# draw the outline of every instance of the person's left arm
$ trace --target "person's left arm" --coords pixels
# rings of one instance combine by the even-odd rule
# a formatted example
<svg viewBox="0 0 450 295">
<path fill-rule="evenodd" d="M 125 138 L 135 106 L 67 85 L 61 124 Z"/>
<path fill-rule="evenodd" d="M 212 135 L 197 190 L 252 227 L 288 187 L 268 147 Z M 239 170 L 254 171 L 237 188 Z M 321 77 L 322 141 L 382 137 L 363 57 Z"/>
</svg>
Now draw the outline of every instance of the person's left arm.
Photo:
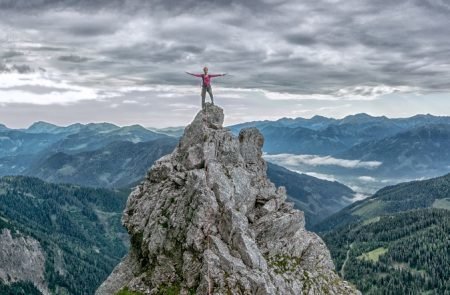
<svg viewBox="0 0 450 295">
<path fill-rule="evenodd" d="M 209 75 L 211 78 L 216 77 L 224 76 L 228 74 L 225 73 L 223 74 L 209 74 Z"/>
</svg>

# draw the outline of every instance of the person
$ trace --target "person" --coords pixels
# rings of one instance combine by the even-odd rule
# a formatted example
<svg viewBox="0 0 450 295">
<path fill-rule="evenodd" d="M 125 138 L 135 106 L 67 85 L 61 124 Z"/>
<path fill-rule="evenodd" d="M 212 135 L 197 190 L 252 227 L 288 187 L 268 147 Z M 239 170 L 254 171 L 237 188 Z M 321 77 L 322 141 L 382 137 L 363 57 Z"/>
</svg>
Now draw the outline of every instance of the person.
<svg viewBox="0 0 450 295">
<path fill-rule="evenodd" d="M 188 74 L 193 76 L 202 78 L 202 88 L 201 92 L 202 104 L 202 109 L 206 108 L 205 107 L 205 103 L 206 93 L 207 91 L 209 95 L 211 100 L 212 105 L 214 105 L 214 101 L 213 96 L 211 84 L 211 78 L 222 76 L 224 76 L 227 74 L 208 74 L 208 67 L 204 67 L 203 70 L 204 74 L 194 74 L 189 72 L 185 72 Z"/>
</svg>

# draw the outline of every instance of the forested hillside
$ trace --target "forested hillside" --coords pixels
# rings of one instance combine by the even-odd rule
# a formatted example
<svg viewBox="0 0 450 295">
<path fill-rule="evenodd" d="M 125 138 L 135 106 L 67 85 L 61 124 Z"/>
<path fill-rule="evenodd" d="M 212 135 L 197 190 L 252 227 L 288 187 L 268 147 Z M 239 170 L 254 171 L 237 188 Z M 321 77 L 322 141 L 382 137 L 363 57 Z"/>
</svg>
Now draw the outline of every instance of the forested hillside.
<svg viewBox="0 0 450 295">
<path fill-rule="evenodd" d="M 120 141 L 114 142 L 96 150 L 72 154 L 60 152 L 51 155 L 37 162 L 24 172 L 24 174 L 42 179 L 49 182 L 62 183 L 71 183 L 85 186 L 94 187 L 117 188 L 128 187 L 142 179 L 148 169 L 156 160 L 172 151 L 175 147 L 177 142 L 176 139 L 167 137 L 143 142 L 135 143 L 128 141 Z"/>
<path fill-rule="evenodd" d="M 120 219 L 125 203 L 128 192 L 113 191 L 104 189 L 90 189 L 72 185 L 65 185 L 49 184 L 35 178 L 21 177 L 2 177 L 0 181 L 0 231 L 4 228 L 8 228 L 12 231 L 19 231 L 21 235 L 29 236 L 38 241 L 45 252 L 45 279 L 49 289 L 59 294 L 92 294 L 97 287 L 111 271 L 125 253 L 127 249 L 127 236 L 121 225 Z M 26 284 L 18 284 L 7 287 L 17 289 L 32 288 Z M 6 286 L 0 285 L 0 290 L 5 290 Z M 33 294 L 31 290 L 21 294 Z"/>
<path fill-rule="evenodd" d="M 343 278 L 352 282 L 365 294 L 450 294 L 450 251 L 450 211 L 443 209 L 419 209 L 406 212 L 372 218 L 366 221 L 342 227 L 338 230 L 327 233 L 323 237 L 333 257 L 337 269 Z"/>
<path fill-rule="evenodd" d="M 342 277 L 352 282 L 365 294 L 450 294 L 450 251 L 450 174 L 440 177 L 428 180 L 409 182 L 387 187 L 380 190 L 370 198 L 354 203 L 328 218 L 316 227 L 321 234 L 330 250 L 336 266 Z"/>
<path fill-rule="evenodd" d="M 352 203 L 355 193 L 352 189 L 338 182 L 320 179 L 304 174 L 300 174 L 289 170 L 280 166 L 268 162 L 267 176 L 278 186 L 284 186 L 287 191 L 289 201 L 293 202 L 297 208 L 303 211 L 305 215 L 307 228 L 311 228 L 316 224 L 327 217 Z"/>
</svg>

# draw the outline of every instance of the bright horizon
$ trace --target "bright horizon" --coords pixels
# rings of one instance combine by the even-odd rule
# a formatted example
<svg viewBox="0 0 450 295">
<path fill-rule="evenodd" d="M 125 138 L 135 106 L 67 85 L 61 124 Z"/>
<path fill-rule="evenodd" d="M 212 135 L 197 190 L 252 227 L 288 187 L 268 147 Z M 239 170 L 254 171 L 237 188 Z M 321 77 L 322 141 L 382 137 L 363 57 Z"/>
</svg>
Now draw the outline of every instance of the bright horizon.
<svg viewBox="0 0 450 295">
<path fill-rule="evenodd" d="M 21 126 L 10 126 L 4 123 L 0 122 L 0 125 L 4 125 L 10 129 L 26 129 L 32 126 L 33 124 L 42 122 L 58 126 L 59 127 L 67 127 L 71 125 L 78 124 L 86 125 L 89 124 L 103 124 L 101 123 L 111 124 L 115 125 L 119 127 L 125 127 L 135 125 L 139 125 L 145 128 L 154 128 L 158 129 L 173 128 L 183 128 L 193 120 L 194 115 L 191 120 L 186 125 L 172 126 L 164 126 L 160 127 L 152 126 L 146 126 L 138 123 L 125 125 L 117 124 L 113 123 L 115 122 L 101 121 L 74 122 L 66 124 L 59 124 L 55 122 L 45 121 L 43 120 L 35 121 L 27 125 Z M 429 115 L 437 117 L 449 117 L 446 115 L 437 115 L 428 113 L 420 114 L 419 113 L 411 116 L 401 117 L 390 117 L 382 115 L 382 116 L 375 116 L 370 114 L 364 113 L 354 113 L 356 114 L 351 114 L 340 117 L 332 117 L 322 116 L 330 119 L 340 120 L 346 117 L 364 114 L 368 115 L 372 117 L 386 117 L 389 119 L 403 119 L 410 118 L 416 116 L 425 116 Z M 310 117 L 283 117 L 272 119 L 266 119 L 246 121 L 239 122 L 231 124 L 226 124 L 226 113 L 225 115 L 225 122 L 224 126 L 231 126 L 243 123 L 246 123 L 254 121 L 275 121 L 283 119 L 296 119 L 300 118 L 308 120 L 312 119 L 315 116 L 320 116 L 322 115 L 314 115 Z"/>
<path fill-rule="evenodd" d="M 311 117 L 315 115 L 339 118 L 358 113 L 391 117 L 410 117 L 417 114 L 450 115 L 450 44 L 448 36 L 450 6 L 442 1 L 348 1 L 326 0 L 304 3 L 292 0 L 280 1 L 152 1 L 73 1 L 63 0 L 31 2 L 23 0 L 13 1 L 0 0 L 0 122 L 12 128 L 24 128 L 39 120 L 65 126 L 78 122 L 110 122 L 120 126 L 137 124 L 157 128 L 187 125 L 200 108 L 200 81 L 183 72 L 200 72 L 204 65 L 208 65 L 211 73 L 229 73 L 227 77 L 213 78 L 213 89 L 217 104 L 225 109 L 226 125 L 258 120 L 274 120 L 284 117 Z"/>
</svg>

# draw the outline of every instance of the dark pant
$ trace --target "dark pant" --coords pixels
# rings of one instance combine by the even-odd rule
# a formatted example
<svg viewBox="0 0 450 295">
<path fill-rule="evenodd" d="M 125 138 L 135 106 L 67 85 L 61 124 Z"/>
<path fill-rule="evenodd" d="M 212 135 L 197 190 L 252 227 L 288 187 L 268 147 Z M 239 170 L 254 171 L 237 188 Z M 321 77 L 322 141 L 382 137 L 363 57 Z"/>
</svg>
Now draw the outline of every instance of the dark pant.
<svg viewBox="0 0 450 295">
<path fill-rule="evenodd" d="M 202 101 L 202 108 L 205 108 L 205 103 L 206 93 L 207 91 L 209 95 L 212 103 L 214 106 L 214 101 L 212 91 L 211 85 L 204 85 L 203 84 L 201 93 Z"/>
</svg>

